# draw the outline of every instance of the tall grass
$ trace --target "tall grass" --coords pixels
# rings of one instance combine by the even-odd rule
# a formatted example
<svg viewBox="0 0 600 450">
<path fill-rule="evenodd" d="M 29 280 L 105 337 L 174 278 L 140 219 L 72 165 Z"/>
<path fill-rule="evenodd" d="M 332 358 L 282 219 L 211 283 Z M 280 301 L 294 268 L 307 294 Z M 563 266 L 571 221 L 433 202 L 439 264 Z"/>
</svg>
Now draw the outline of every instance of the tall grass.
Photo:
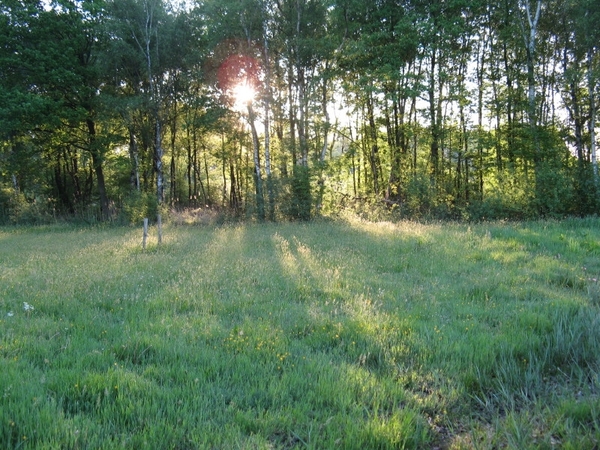
<svg viewBox="0 0 600 450">
<path fill-rule="evenodd" d="M 214 227 L 166 226 L 162 244 L 141 249 L 141 229 L 62 228 L 0 229 L 0 449 L 78 449 L 143 448 L 152 449 L 425 448 L 481 449 L 504 448 L 594 448 L 600 439 L 599 330 L 600 219 L 555 222 L 467 225 L 450 224 L 374 223 L 355 220 L 334 223 L 243 225 Z"/>
</svg>

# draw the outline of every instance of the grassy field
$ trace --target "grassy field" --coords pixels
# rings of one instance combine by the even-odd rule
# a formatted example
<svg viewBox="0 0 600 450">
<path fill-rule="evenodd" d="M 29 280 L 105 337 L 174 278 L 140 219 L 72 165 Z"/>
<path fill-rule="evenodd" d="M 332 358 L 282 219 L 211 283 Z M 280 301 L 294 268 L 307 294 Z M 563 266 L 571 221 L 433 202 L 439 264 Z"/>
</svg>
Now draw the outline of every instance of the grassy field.
<svg viewBox="0 0 600 450">
<path fill-rule="evenodd" d="M 0 449 L 336 449 L 399 449 L 598 448 L 600 440 L 600 219 L 573 220 L 561 222 L 480 225 L 346 222 L 302 224 L 233 225 L 218 227 L 166 226 L 163 243 L 141 250 L 141 228 L 72 228 L 0 229 Z"/>
</svg>

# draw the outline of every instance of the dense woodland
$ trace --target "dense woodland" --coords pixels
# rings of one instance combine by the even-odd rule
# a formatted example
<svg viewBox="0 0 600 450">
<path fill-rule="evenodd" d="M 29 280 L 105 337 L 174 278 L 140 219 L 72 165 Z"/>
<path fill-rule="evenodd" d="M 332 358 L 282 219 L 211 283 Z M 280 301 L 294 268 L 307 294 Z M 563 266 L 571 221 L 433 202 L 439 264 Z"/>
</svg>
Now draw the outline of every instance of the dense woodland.
<svg viewBox="0 0 600 450">
<path fill-rule="evenodd" d="M 600 8 L 596 0 L 209 0 L 54 0 L 2 0 L 0 7 L 0 223 L 37 222 L 63 217 L 133 221 L 159 211 L 211 209 L 227 215 L 261 220 L 308 219 L 347 208 L 387 212 L 410 218 L 526 218 L 597 214 L 600 206 L 595 134 L 600 87 Z"/>
</svg>

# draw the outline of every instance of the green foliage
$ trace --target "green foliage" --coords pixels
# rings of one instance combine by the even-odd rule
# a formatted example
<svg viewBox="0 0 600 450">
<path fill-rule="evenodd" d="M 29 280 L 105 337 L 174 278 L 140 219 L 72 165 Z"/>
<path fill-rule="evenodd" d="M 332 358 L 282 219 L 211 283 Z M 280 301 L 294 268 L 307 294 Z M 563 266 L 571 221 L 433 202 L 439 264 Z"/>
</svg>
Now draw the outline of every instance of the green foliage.
<svg viewBox="0 0 600 450">
<path fill-rule="evenodd" d="M 579 209 L 574 206 L 575 198 L 573 188 L 573 181 L 572 177 L 565 173 L 560 166 L 544 163 L 538 171 L 536 175 L 536 193 L 534 201 L 535 208 L 544 216 L 551 217 L 560 217 L 570 213 Z"/>
<path fill-rule="evenodd" d="M 577 169 L 579 172 L 574 181 L 573 194 L 573 201 L 574 205 L 571 205 L 576 212 L 581 215 L 592 215 L 597 214 L 600 210 L 600 186 L 595 177 L 591 164 L 585 163 L 582 167 Z"/>
<path fill-rule="evenodd" d="M 469 218 L 476 221 L 483 220 L 525 220 L 534 218 L 537 214 L 533 208 L 531 202 L 532 194 L 521 188 L 511 183 L 506 183 L 501 186 L 486 193 L 482 200 L 475 201 L 470 204 L 467 209 Z"/>
<path fill-rule="evenodd" d="M 9 221 L 11 206 L 10 207 L 11 200 L 14 195 L 14 189 L 6 188 L 0 188 L 0 225 L 6 225 Z"/>
<path fill-rule="evenodd" d="M 455 194 L 452 187 L 438 184 L 433 180 L 431 176 L 424 174 L 419 174 L 409 178 L 403 188 L 402 193 L 403 201 L 396 208 L 403 218 L 423 219 L 433 219 L 444 220 L 460 218 L 461 210 L 455 202 Z"/>
<path fill-rule="evenodd" d="M 228 203 L 237 215 L 253 218 L 308 220 L 316 214 L 336 215 L 338 202 L 351 203 L 361 216 L 384 217 L 388 211 L 416 219 L 521 218 L 596 214 L 600 211 L 598 186 L 589 163 L 591 109 L 598 106 L 597 10 L 593 1 L 565 2 L 541 10 L 534 54 L 529 57 L 523 43 L 524 5 L 464 0 L 380 2 L 305 0 L 208 0 L 183 9 L 165 0 L 100 0 L 41 2 L 7 0 L 0 5 L 0 184 L 7 186 L 15 175 L 26 198 L 51 197 L 56 214 L 110 219 L 110 206 L 128 194 L 132 180 L 139 180 L 143 191 L 168 189 L 165 200 L 172 205 L 198 207 L 198 202 L 224 208 Z M 256 192 L 249 195 L 252 179 L 247 138 L 230 87 L 251 74 L 257 91 L 253 104 L 258 122 L 268 118 L 272 175 L 266 190 L 256 178 Z M 14 200 L 14 220 L 44 221 L 44 202 Z M 133 198 L 125 200 L 124 217 L 137 222 L 144 208 L 154 210 L 147 200 Z M 257 162 L 266 165 L 266 138 L 259 129 Z M 576 142 L 580 155 L 573 156 L 566 147 Z M 529 103 L 529 92 L 536 93 L 537 105 Z"/>
<path fill-rule="evenodd" d="M 121 208 L 121 213 L 126 223 L 133 224 L 141 224 L 144 218 L 155 220 L 159 211 L 159 207 L 156 195 L 153 193 L 137 191 L 132 191 L 123 201 Z"/>
<path fill-rule="evenodd" d="M 422 217 L 427 216 L 436 204 L 435 191 L 431 178 L 423 174 L 415 177 L 411 177 L 405 189 L 407 216 Z"/>
<path fill-rule="evenodd" d="M 287 184 L 284 188 L 286 191 L 281 209 L 283 216 L 287 219 L 305 221 L 310 220 L 312 216 L 312 199 L 311 172 L 309 168 L 302 166 L 295 166 L 292 175 Z"/>
<path fill-rule="evenodd" d="M 22 193 L 17 194 L 11 189 L 0 189 L 0 210 L 3 224 L 36 225 L 52 223 L 55 219 L 51 207 L 42 197 L 36 197 L 29 199 Z"/>
</svg>

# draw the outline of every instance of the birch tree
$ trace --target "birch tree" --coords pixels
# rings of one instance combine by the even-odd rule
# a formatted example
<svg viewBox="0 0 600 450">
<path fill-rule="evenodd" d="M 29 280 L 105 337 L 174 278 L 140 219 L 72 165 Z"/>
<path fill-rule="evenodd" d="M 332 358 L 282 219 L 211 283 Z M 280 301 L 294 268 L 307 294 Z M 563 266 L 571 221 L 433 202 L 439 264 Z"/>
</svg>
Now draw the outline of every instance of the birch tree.
<svg viewBox="0 0 600 450">
<path fill-rule="evenodd" d="M 165 119 L 163 110 L 168 90 L 166 85 L 171 80 L 165 75 L 169 72 L 163 63 L 165 49 L 161 46 L 162 34 L 166 27 L 166 21 L 172 17 L 167 14 L 163 0 L 112 0 L 111 5 L 111 11 L 114 19 L 121 25 L 120 29 L 123 34 L 119 37 L 137 50 L 142 67 L 143 79 L 148 110 L 152 123 L 153 132 L 152 161 L 156 184 L 156 197 L 159 204 L 165 200 L 165 183 L 163 163 L 164 151 L 163 145 L 164 125 Z"/>
<path fill-rule="evenodd" d="M 536 46 L 538 26 L 542 9 L 542 0 L 536 0 L 535 5 L 533 8 L 530 0 L 523 0 L 521 7 L 524 11 L 526 22 L 522 19 L 520 23 L 525 46 L 527 59 L 528 109 L 529 126 L 533 137 L 534 145 L 534 160 L 536 164 L 536 170 L 539 170 L 540 155 L 541 151 L 537 129 L 538 122 L 536 110 L 536 87 L 535 74 L 536 52 Z"/>
</svg>

